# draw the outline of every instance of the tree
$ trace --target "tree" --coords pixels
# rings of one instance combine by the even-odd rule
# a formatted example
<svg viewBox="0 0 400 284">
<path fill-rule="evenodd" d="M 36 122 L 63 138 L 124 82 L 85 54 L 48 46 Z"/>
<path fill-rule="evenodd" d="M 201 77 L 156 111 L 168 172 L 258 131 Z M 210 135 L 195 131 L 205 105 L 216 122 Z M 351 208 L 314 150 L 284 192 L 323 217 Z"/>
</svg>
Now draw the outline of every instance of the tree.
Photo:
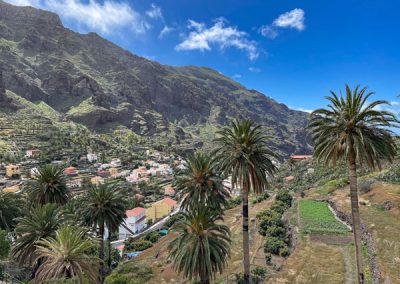
<svg viewBox="0 0 400 284">
<path fill-rule="evenodd" d="M 216 172 L 215 163 L 211 157 L 211 156 L 198 152 L 186 159 L 187 167 L 176 177 L 176 188 L 178 193 L 183 197 L 182 208 L 185 209 L 193 208 L 199 204 L 207 204 L 211 208 L 218 210 L 222 210 L 227 204 L 227 200 L 229 197 L 229 192 L 224 187 L 222 182 L 223 180 L 221 176 Z"/>
<path fill-rule="evenodd" d="M 89 187 L 83 201 L 84 205 L 82 208 L 82 215 L 87 225 L 98 228 L 98 235 L 100 239 L 99 256 L 104 263 L 104 239 L 105 227 L 109 229 L 109 234 L 117 230 L 127 217 L 126 214 L 126 210 L 127 206 L 126 199 L 123 195 L 109 185 L 107 184 L 103 184 L 99 186 L 93 185 Z M 104 266 L 101 262 L 101 271 L 104 272 Z"/>
<path fill-rule="evenodd" d="M 222 273 L 230 253 L 230 232 L 227 226 L 215 223 L 223 220 L 221 213 L 211 209 L 205 205 L 192 208 L 189 211 L 182 213 L 182 218 L 173 226 L 173 230 L 177 232 L 178 236 L 170 243 L 169 247 L 170 255 L 175 269 L 189 279 L 193 279 L 199 277 L 202 283 L 210 283 L 210 280 L 214 277 L 217 272 Z"/>
<path fill-rule="evenodd" d="M 27 187 L 27 191 L 29 199 L 32 203 L 43 205 L 49 203 L 65 204 L 69 201 L 70 191 L 67 186 L 66 183 L 62 168 L 54 165 L 49 164 L 42 167 L 38 169 L 38 173 L 34 176 L 32 181 L 28 183 Z"/>
<path fill-rule="evenodd" d="M 16 218 L 22 215 L 22 211 L 23 203 L 20 195 L 13 193 L 7 193 L 0 190 L 0 229 L 10 230 L 14 227 Z"/>
<path fill-rule="evenodd" d="M 235 187 L 240 186 L 242 190 L 243 222 L 243 243 L 244 265 L 244 279 L 245 283 L 249 283 L 250 271 L 249 246 L 248 219 L 248 196 L 250 191 L 260 194 L 267 188 L 268 182 L 268 177 L 272 177 L 276 171 L 276 168 L 271 160 L 278 157 L 266 146 L 269 139 L 263 132 L 260 125 L 254 125 L 250 120 L 237 121 L 239 120 L 232 121 L 231 127 L 225 127 L 217 133 L 220 137 L 215 140 L 217 147 L 215 154 L 220 168 L 225 172 L 226 176 L 231 175 L 232 185 Z"/>
<path fill-rule="evenodd" d="M 62 221 L 60 217 L 58 208 L 56 204 L 47 204 L 36 208 L 33 208 L 27 216 L 19 218 L 18 223 L 14 231 L 16 235 L 15 245 L 12 248 L 11 253 L 20 264 L 26 264 L 33 265 L 35 259 L 37 260 L 34 266 L 34 270 L 42 264 L 36 257 L 36 245 L 39 240 L 54 235 L 59 226 Z"/>
<path fill-rule="evenodd" d="M 0 229 L 0 260 L 1 260 L 7 257 L 10 249 L 10 242 L 7 236 L 7 232 L 4 230 Z"/>
<path fill-rule="evenodd" d="M 381 168 L 381 159 L 392 160 L 396 153 L 396 146 L 391 132 L 388 128 L 396 125 L 398 122 L 394 114 L 377 109 L 378 106 L 388 104 L 388 102 L 380 100 L 369 103 L 367 102 L 374 92 L 368 92 L 366 87 L 361 89 L 357 85 L 353 91 L 346 84 L 346 96 L 337 95 L 331 90 L 331 95 L 325 98 L 330 102 L 325 109 L 317 109 L 311 114 L 311 118 L 309 126 L 314 142 L 314 155 L 318 160 L 322 161 L 326 164 L 333 164 L 334 167 L 337 161 L 343 159 L 347 161 L 349 174 L 352 221 L 356 252 L 356 258 L 358 273 L 358 283 L 364 283 L 361 242 L 360 220 L 358 204 L 357 175 L 357 163 L 361 166 L 366 165 L 371 169 Z"/>
<path fill-rule="evenodd" d="M 81 227 L 67 226 L 61 226 L 56 232 L 54 237 L 48 237 L 37 242 L 37 260 L 44 259 L 43 263 L 36 272 L 35 277 L 35 281 L 39 283 L 44 283 L 49 280 L 64 278 L 75 278 L 79 279 L 79 283 L 83 283 L 86 275 L 91 281 L 91 283 L 99 283 L 99 259 L 89 253 L 94 249 L 95 245 L 93 239 L 88 238 L 87 231 Z"/>
</svg>

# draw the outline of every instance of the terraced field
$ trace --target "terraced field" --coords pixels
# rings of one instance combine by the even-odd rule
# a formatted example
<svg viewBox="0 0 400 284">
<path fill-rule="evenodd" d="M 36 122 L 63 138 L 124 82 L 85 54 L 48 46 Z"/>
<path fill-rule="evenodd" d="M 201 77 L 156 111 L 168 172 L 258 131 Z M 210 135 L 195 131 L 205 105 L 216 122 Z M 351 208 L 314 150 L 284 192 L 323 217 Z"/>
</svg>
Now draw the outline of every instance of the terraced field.
<svg viewBox="0 0 400 284">
<path fill-rule="evenodd" d="M 329 208 L 327 203 L 325 202 L 313 200 L 301 200 L 299 203 L 299 212 L 301 229 L 302 233 L 309 234 L 342 234 L 346 235 L 351 233 L 348 227 L 336 219 L 334 215 Z"/>
</svg>

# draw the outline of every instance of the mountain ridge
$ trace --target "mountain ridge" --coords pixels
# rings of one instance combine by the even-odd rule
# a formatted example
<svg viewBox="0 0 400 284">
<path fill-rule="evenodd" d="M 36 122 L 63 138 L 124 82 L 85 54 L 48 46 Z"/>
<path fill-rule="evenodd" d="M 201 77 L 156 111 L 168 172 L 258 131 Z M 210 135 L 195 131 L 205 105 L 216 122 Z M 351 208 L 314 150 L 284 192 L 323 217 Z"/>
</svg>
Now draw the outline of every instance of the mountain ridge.
<svg viewBox="0 0 400 284">
<path fill-rule="evenodd" d="M 271 144 L 283 153 L 309 152 L 310 148 L 304 129 L 308 120 L 308 114 L 290 109 L 286 106 L 255 90 L 249 90 L 239 83 L 208 67 L 184 66 L 169 66 L 137 56 L 94 33 L 79 34 L 63 26 L 58 15 L 50 12 L 30 7 L 17 7 L 0 0 L 0 60 L 4 75 L 5 88 L 32 102 L 43 101 L 66 118 L 84 125 L 95 131 L 104 132 L 116 127 L 127 128 L 144 137 L 157 137 L 164 143 L 171 145 L 184 145 L 188 148 L 208 142 L 210 135 L 218 126 L 227 124 L 233 118 L 247 118 L 263 125 L 274 138 Z"/>
</svg>

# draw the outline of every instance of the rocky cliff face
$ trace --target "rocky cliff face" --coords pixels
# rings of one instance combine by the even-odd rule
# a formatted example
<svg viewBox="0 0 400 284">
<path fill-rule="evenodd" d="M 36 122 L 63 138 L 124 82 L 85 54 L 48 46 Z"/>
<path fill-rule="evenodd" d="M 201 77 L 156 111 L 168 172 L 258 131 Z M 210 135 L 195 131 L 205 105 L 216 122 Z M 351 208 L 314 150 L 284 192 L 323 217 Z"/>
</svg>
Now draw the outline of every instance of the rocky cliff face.
<svg viewBox="0 0 400 284">
<path fill-rule="evenodd" d="M 82 123 L 95 130 L 106 131 L 111 128 L 119 126 L 129 128 L 139 135 L 160 137 L 169 144 L 184 143 L 191 145 L 206 138 L 204 129 L 226 124 L 233 118 L 249 118 L 264 125 L 275 139 L 271 143 L 285 153 L 305 152 L 309 150 L 304 129 L 308 119 L 307 113 L 295 111 L 254 90 L 249 90 L 238 83 L 209 68 L 191 66 L 173 67 L 150 61 L 124 50 L 94 33 L 80 34 L 64 28 L 58 16 L 52 13 L 28 7 L 16 7 L 0 1 L 0 63 L 4 71 L 5 87 L 14 93 L 33 102 L 43 101 L 69 119 Z"/>
</svg>

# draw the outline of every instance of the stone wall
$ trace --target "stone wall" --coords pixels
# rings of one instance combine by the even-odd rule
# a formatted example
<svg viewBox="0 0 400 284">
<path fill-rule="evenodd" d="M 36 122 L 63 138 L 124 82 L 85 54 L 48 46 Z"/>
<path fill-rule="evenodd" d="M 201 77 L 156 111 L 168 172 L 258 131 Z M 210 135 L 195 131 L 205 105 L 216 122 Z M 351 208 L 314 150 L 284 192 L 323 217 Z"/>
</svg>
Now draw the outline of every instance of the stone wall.
<svg viewBox="0 0 400 284">
<path fill-rule="evenodd" d="M 368 256 L 369 267 L 372 274 L 372 280 L 374 284 L 379 284 L 381 279 L 381 275 L 376 257 L 375 258 L 376 252 L 372 235 L 368 231 L 368 227 L 365 223 L 361 223 L 361 227 L 362 241 L 366 244 Z M 336 205 L 333 201 L 328 201 L 331 207 L 334 211 L 337 217 L 351 226 L 352 224 L 352 219 L 351 214 L 349 214 L 339 210 Z"/>
</svg>

